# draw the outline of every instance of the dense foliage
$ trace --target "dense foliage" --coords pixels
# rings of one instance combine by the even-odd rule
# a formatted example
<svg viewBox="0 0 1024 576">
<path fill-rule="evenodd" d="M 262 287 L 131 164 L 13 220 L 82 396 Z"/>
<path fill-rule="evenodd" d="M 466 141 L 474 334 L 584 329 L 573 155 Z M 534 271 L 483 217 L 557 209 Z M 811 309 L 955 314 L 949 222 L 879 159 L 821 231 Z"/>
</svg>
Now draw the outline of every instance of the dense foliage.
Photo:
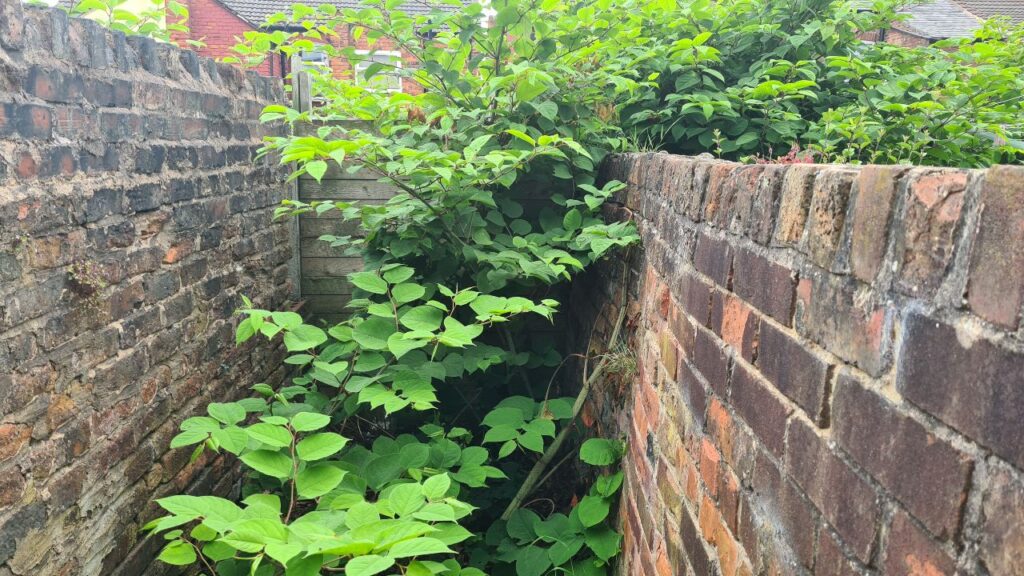
<svg viewBox="0 0 1024 576">
<path fill-rule="evenodd" d="M 278 215 L 336 212 L 357 226 L 360 234 L 321 240 L 363 255 L 366 269 L 349 277 L 357 292 L 350 319 L 331 326 L 308 325 L 298 314 L 257 309 L 247 302 L 237 333 L 240 342 L 256 336 L 281 339 L 298 374 L 284 387 L 257 386 L 258 397 L 208 407 L 209 416 L 188 419 L 173 444 L 234 453 L 250 471 L 241 505 L 215 497 L 174 496 L 157 501 L 170 514 L 149 525 L 169 540 L 160 559 L 177 564 L 199 563 L 209 574 L 315 574 L 337 570 L 353 576 L 376 574 L 489 574 L 603 573 L 621 545 L 611 513 L 623 476 L 613 470 L 622 449 L 617 439 L 590 439 L 576 460 L 605 469 L 588 488 L 570 482 L 531 501 L 530 493 L 550 480 L 559 447 L 567 446 L 588 389 L 610 372 L 609 355 L 588 360 L 580 397 L 558 397 L 559 379 L 580 371 L 559 368 L 565 361 L 556 338 L 531 335 L 527 326 L 550 323 L 559 308 L 557 287 L 611 250 L 637 241 L 631 223 L 604 223 L 598 210 L 621 183 L 595 184 L 595 167 L 608 152 L 623 146 L 622 132 L 605 115 L 619 92 L 627 96 L 638 84 L 617 65 L 607 66 L 593 56 L 610 24 L 593 10 L 587 17 L 566 4 L 550 3 L 537 21 L 532 3 L 510 1 L 499 10 L 494 27 L 484 26 L 480 5 L 414 19 L 389 6 L 338 13 L 329 6 L 315 10 L 298 6 L 283 19 L 308 31 L 253 33 L 243 50 L 247 58 L 273 48 L 292 53 L 316 48 L 334 57 L 366 59 L 352 48 L 337 49 L 322 41 L 343 30 L 381 46 L 400 47 L 417 60 L 415 69 L 375 63 L 355 80 L 335 80 L 328 70 L 312 70 L 315 95 L 324 104 L 303 112 L 283 106 L 269 106 L 263 120 L 292 124 L 294 135 L 268 140 L 267 149 L 319 181 L 342 170 L 370 172 L 402 191 L 385 204 L 286 201 Z M 371 78 L 396 73 L 424 88 L 420 95 L 388 91 Z"/>
<path fill-rule="evenodd" d="M 642 73 L 656 75 L 656 86 L 621 111 L 623 126 L 638 137 L 639 145 L 688 154 L 711 152 L 728 158 L 773 157 L 784 154 L 795 145 L 812 151 L 821 162 L 905 163 L 968 166 L 1021 162 L 1024 149 L 1024 28 L 991 21 L 973 37 L 913 49 L 861 41 L 864 33 L 886 28 L 896 19 L 897 1 L 794 0 L 780 3 L 768 0 L 666 1 L 643 3 L 645 12 L 630 12 L 635 18 L 636 42 L 627 49 Z"/>
<path fill-rule="evenodd" d="M 90 18 L 109 28 L 132 35 L 139 35 L 153 38 L 167 42 L 171 41 L 173 32 L 186 33 L 188 29 L 188 7 L 174 0 L 76 0 L 68 6 L 69 15 Z M 203 43 L 189 41 L 189 45 L 200 45 Z M 45 0 L 34 0 L 41 4 L 46 4 Z"/>
<path fill-rule="evenodd" d="M 310 324 L 296 313 L 264 310 L 245 300 L 237 333 L 239 343 L 257 337 L 282 343 L 296 375 L 282 387 L 258 385 L 253 398 L 208 406 L 208 415 L 186 420 L 173 446 L 235 454 L 247 467 L 242 503 L 209 496 L 174 496 L 157 501 L 169 513 L 148 527 L 168 540 L 160 559 L 173 564 L 198 564 L 206 574 L 497 574 L 604 574 L 620 548 L 612 511 L 623 477 L 613 469 L 622 452 L 619 439 L 587 439 L 578 459 L 598 468 L 587 487 L 572 473 L 556 486 L 565 447 L 579 445 L 577 418 L 591 388 L 631 366 L 627 353 L 609 352 L 590 358 L 564 350 L 557 339 L 538 329 L 556 318 L 565 282 L 597 260 L 638 240 L 630 222 L 605 223 L 600 208 L 622 184 L 596 182 L 596 167 L 609 152 L 648 147 L 764 160 L 799 144 L 828 160 L 971 164 L 1020 160 L 1021 31 L 991 23 L 974 42 L 911 50 L 862 43 L 857 37 L 895 18 L 887 1 L 866 13 L 841 0 L 709 0 L 640 2 L 631 0 L 495 0 L 488 15 L 479 4 L 453 3 L 418 16 L 404 13 L 402 0 L 389 0 L 358 9 L 296 6 L 239 43 L 237 63 L 255 65 L 270 53 L 320 52 L 349 62 L 359 73 L 339 80 L 327 69 L 310 69 L 317 105 L 308 111 L 277 105 L 266 108 L 264 121 L 290 125 L 290 135 L 268 139 L 265 152 L 318 181 L 344 171 L 369 173 L 401 191 L 387 203 L 285 201 L 278 217 L 336 212 L 359 232 L 320 240 L 364 257 L 364 270 L 349 277 L 356 292 L 351 317 L 334 325 Z M 404 62 L 373 57 L 338 39 L 341 34 L 375 50 L 401 50 Z M 617 351 L 621 315 L 611 340 L 587 348 Z M 561 369 L 571 359 L 581 369 Z"/>
</svg>

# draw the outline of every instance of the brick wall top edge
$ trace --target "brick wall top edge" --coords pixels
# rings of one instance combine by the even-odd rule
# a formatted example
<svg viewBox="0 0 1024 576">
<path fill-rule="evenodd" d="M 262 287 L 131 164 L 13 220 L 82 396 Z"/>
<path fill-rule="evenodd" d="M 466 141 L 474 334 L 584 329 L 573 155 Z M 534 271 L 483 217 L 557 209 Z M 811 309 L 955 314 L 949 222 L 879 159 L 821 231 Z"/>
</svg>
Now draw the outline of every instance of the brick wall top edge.
<svg viewBox="0 0 1024 576">
<path fill-rule="evenodd" d="M 184 48 L 145 37 L 129 35 L 109 29 L 89 19 L 70 17 L 65 11 L 55 7 L 25 6 L 18 0 L 0 0 L 0 47 L 12 59 L 33 63 L 58 62 L 74 69 L 99 69 L 162 79 L 197 88 L 217 87 L 238 98 L 265 101 L 283 101 L 283 87 L 280 78 L 263 76 L 254 71 L 244 71 Z"/>
<path fill-rule="evenodd" d="M 721 233 L 771 250 L 784 249 L 801 253 L 797 260 L 833 276 L 847 277 L 878 295 L 892 294 L 929 303 L 930 307 L 952 311 L 966 311 L 998 332 L 1015 334 L 1024 316 L 1024 166 L 993 166 L 984 170 L 946 167 L 818 164 L 742 164 L 705 155 L 695 157 L 658 153 L 611 154 L 601 169 L 604 180 L 621 180 L 629 185 L 617 198 L 641 220 L 661 227 L 677 218 L 711 227 Z"/>
</svg>

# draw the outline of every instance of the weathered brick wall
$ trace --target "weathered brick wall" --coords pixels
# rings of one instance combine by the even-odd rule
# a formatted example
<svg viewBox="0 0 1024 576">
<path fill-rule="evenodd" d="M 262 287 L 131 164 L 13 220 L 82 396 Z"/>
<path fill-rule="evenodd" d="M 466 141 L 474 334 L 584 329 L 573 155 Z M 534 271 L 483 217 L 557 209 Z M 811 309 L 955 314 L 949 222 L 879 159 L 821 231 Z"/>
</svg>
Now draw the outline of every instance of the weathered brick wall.
<svg viewBox="0 0 1024 576">
<path fill-rule="evenodd" d="M 639 370 L 631 387 L 603 391 L 586 416 L 606 433 L 628 435 L 627 485 L 621 511 L 625 530 L 625 573 L 646 575 L 867 574 L 934 576 L 957 573 L 1002 576 L 1024 574 L 1024 341 L 1020 319 L 1024 284 L 1024 167 L 996 167 L 986 171 L 889 167 L 747 165 L 659 154 L 616 156 L 605 165 L 606 177 L 630 183 L 618 213 L 636 219 L 645 243 L 630 262 L 612 261 L 575 286 L 572 303 L 582 341 L 595 318 L 595 343 L 607 337 L 621 286 L 629 287 L 630 337 L 638 356 Z"/>
<path fill-rule="evenodd" d="M 253 383 L 278 380 L 276 354 L 265 347 L 234 347 L 232 313 L 244 293 L 265 306 L 281 306 L 290 290 L 286 264 L 291 252 L 286 224 L 271 225 L 271 212 L 286 191 L 282 175 L 265 160 L 252 161 L 264 133 L 256 118 L 264 103 L 283 98 L 280 84 L 154 41 L 112 33 L 89 21 L 68 19 L 61 11 L 23 7 L 15 0 L 0 2 L 0 329 L 0 575 L 135 575 L 143 573 L 161 541 L 140 542 L 138 527 L 155 514 L 152 498 L 177 491 L 228 491 L 236 477 L 228 462 L 204 458 L 190 466 L 188 450 L 167 450 L 179 422 L 213 400 L 244 394 Z"/>
</svg>

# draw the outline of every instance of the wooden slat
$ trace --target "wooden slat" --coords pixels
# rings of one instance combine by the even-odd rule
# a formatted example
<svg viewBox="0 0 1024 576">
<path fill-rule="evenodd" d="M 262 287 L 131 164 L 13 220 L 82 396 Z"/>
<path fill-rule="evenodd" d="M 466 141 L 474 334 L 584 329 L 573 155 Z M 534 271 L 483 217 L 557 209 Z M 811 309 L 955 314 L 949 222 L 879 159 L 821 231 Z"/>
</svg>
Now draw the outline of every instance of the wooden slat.
<svg viewBox="0 0 1024 576">
<path fill-rule="evenodd" d="M 376 200 L 385 201 L 393 196 L 398 189 L 393 185 L 372 180 L 332 179 L 323 179 L 319 182 L 311 179 L 300 178 L 298 183 L 299 199 L 304 201 L 317 200 L 336 200 L 359 201 Z"/>
<path fill-rule="evenodd" d="M 307 257 L 303 256 L 301 260 L 302 272 L 302 277 L 343 277 L 351 273 L 359 271 L 362 267 L 362 262 L 361 258 L 343 257 Z"/>
</svg>

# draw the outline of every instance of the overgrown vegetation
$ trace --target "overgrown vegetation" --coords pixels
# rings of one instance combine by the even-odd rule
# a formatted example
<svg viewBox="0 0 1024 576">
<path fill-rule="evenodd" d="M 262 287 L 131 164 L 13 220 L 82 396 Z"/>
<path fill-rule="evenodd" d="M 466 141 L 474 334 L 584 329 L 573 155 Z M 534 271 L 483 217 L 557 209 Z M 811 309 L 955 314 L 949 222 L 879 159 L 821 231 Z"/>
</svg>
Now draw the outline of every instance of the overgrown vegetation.
<svg viewBox="0 0 1024 576">
<path fill-rule="evenodd" d="M 173 446 L 235 454 L 246 466 L 247 478 L 241 503 L 210 496 L 172 496 L 158 501 L 168 514 L 147 526 L 168 540 L 160 559 L 173 564 L 199 566 L 206 574 L 308 575 L 342 571 L 349 575 L 599 574 L 607 571 L 621 547 L 612 512 L 623 475 L 614 469 L 622 450 L 620 439 L 591 439 L 582 444 L 577 457 L 598 470 L 578 476 L 561 468 L 579 444 L 577 417 L 591 389 L 636 365 L 619 340 L 622 315 L 603 355 L 583 359 L 537 328 L 555 319 L 566 282 L 594 262 L 638 240 L 630 222 L 604 222 L 600 208 L 622 184 L 596 182 L 596 168 L 608 153 L 643 146 L 689 153 L 711 151 L 730 158 L 763 159 L 793 150 L 787 161 L 803 161 L 794 144 L 827 160 L 972 164 L 1019 160 L 1021 31 L 990 23 L 973 44 L 908 50 L 862 44 L 857 34 L 884 26 L 895 17 L 885 1 L 868 14 L 838 0 L 626 1 L 496 0 L 490 26 L 480 5 L 458 2 L 419 17 L 403 13 L 401 0 L 390 0 L 360 9 L 296 6 L 238 45 L 240 64 L 257 64 L 271 52 L 314 51 L 365 65 L 354 79 L 335 79 L 330 70 L 312 69 L 313 89 L 323 105 L 303 112 L 279 104 L 266 109 L 263 120 L 292 126 L 292 135 L 269 139 L 265 150 L 318 181 L 343 171 L 371 173 L 401 191 L 385 204 L 285 201 L 277 217 L 335 212 L 358 227 L 359 234 L 320 240 L 363 257 L 365 270 L 349 277 L 356 291 L 351 318 L 332 326 L 314 325 L 292 312 L 262 310 L 245 300 L 236 338 L 280 340 L 297 375 L 280 388 L 259 384 L 253 398 L 208 406 L 208 415 L 186 420 Z M 406 62 L 377 61 L 336 39 L 341 33 L 378 50 L 402 50 Z M 388 90 L 398 79 L 417 94 Z"/>
</svg>

